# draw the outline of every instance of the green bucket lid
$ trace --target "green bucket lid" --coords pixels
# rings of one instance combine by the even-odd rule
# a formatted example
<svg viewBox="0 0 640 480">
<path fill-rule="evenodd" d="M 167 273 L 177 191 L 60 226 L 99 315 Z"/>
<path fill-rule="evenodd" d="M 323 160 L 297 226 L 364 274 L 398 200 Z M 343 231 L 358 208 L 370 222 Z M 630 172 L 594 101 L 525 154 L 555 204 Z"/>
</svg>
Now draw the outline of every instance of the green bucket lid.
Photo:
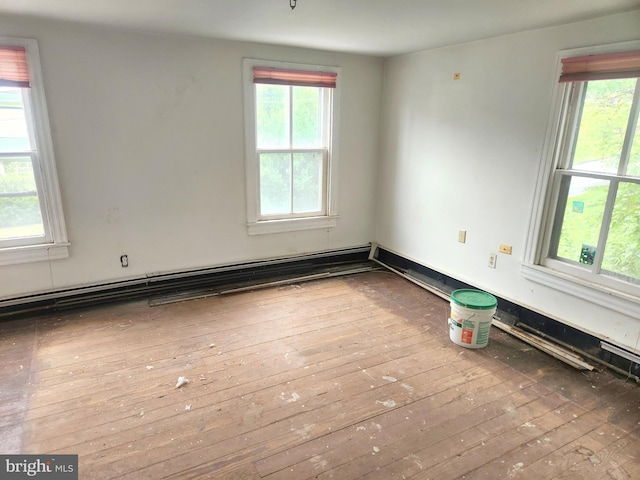
<svg viewBox="0 0 640 480">
<path fill-rule="evenodd" d="M 471 309 L 482 310 L 487 310 L 495 308 L 497 305 L 497 299 L 491 294 L 479 290 L 467 289 L 460 289 L 452 292 L 451 299 L 455 304 Z"/>
</svg>

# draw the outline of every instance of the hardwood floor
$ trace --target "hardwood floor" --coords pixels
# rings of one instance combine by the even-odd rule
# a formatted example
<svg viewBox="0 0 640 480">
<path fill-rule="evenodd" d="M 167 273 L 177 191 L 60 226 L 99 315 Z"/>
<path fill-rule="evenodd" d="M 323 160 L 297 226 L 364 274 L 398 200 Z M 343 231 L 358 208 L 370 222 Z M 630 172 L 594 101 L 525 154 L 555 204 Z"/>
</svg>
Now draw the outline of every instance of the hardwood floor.
<svg viewBox="0 0 640 480">
<path fill-rule="evenodd" d="M 448 336 L 449 303 L 388 272 L 373 272 L 153 307 L 142 301 L 67 312 L 0 323 L 0 453 L 78 453 L 81 479 L 215 478 L 220 479 L 456 479 L 640 479 L 640 389 L 606 371 L 579 372 L 494 328 L 487 348 L 473 351 L 453 345 Z M 180 375 L 190 382 L 176 389 Z"/>
</svg>

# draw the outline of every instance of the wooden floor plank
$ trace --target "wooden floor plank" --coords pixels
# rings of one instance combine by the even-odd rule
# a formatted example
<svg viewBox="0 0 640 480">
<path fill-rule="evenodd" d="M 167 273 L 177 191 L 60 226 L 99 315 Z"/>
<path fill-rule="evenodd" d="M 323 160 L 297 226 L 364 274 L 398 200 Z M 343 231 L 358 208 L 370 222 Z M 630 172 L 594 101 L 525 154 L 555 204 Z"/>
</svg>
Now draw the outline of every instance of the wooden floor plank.
<svg viewBox="0 0 640 480">
<path fill-rule="evenodd" d="M 215 349 L 208 349 L 213 342 L 206 342 L 207 338 L 200 337 L 196 345 L 191 345 L 189 349 L 177 355 L 176 350 L 169 345 L 161 345 L 151 352 L 146 351 L 140 352 L 132 351 L 131 354 L 111 355 L 108 363 L 102 363 L 98 365 L 98 371 L 92 363 L 92 372 L 99 373 L 117 372 L 118 368 L 125 368 L 129 365 L 143 366 L 164 361 L 174 363 L 174 364 L 187 361 L 198 353 L 203 358 L 210 357 L 211 363 L 220 360 L 215 355 L 225 354 L 223 361 L 231 355 L 245 355 L 249 353 L 255 353 L 261 349 L 260 345 L 273 346 L 269 341 L 279 340 L 279 344 L 290 345 L 294 348 L 298 347 L 293 343 L 308 333 L 340 336 L 340 332 L 330 332 L 328 328 L 339 328 L 341 323 L 344 323 L 344 314 L 332 314 L 332 315 L 318 316 L 315 323 L 304 327 L 272 329 L 270 334 L 262 333 L 263 337 L 273 336 L 269 339 L 264 338 L 259 342 L 253 342 L 249 339 L 245 339 L 244 345 L 231 347 L 226 342 L 215 342 Z M 352 317 L 353 322 L 363 320 L 359 325 L 349 326 L 348 335 L 354 336 L 362 333 L 359 329 L 372 324 L 372 328 L 378 328 L 375 324 L 376 319 L 367 313 L 360 313 L 358 318 Z M 91 372 L 75 372 L 68 370 L 73 372 L 75 381 L 80 381 L 85 378 L 89 381 L 93 379 Z M 387 328 L 391 322 L 387 319 L 383 327 Z M 157 351 L 165 351 L 164 359 Z M 254 352 L 247 352 L 250 347 L 254 347 Z M 271 354 L 270 350 L 266 349 L 265 354 Z M 62 375 L 63 379 L 68 372 L 64 371 Z M 79 362 L 76 367 L 82 367 Z"/>
<path fill-rule="evenodd" d="M 238 434 L 229 438 L 225 437 L 205 440 L 203 444 L 199 445 L 199 449 L 209 449 L 215 446 L 216 454 L 236 455 L 238 448 L 249 445 L 249 448 L 277 448 L 298 440 L 290 435 L 292 430 L 303 430 L 307 425 L 314 424 L 318 433 L 352 424 L 357 418 L 373 416 L 389 408 L 385 404 L 391 395 L 398 400 L 407 393 L 403 388 L 394 395 L 391 390 L 395 385 L 387 384 L 371 389 L 371 378 L 359 372 L 355 376 L 360 378 L 361 382 L 340 393 L 337 399 L 328 394 L 318 397 L 308 396 L 304 390 L 300 390 L 300 401 L 293 401 L 297 389 L 282 392 L 280 388 L 271 388 L 270 398 L 277 398 L 278 408 L 258 418 L 241 419 L 237 427 Z M 429 376 L 433 379 L 442 379 L 442 376 L 436 369 L 449 368 L 450 377 L 457 377 L 456 370 L 446 366 L 421 373 L 422 376 Z M 237 410 L 245 411 L 247 403 L 243 397 Z M 198 451 L 190 451 L 189 456 L 199 455 Z M 166 470 L 168 467 L 166 463 L 158 467 Z M 224 444 L 216 446 L 217 442 Z M 149 478 L 154 476 L 150 473 Z"/>
<path fill-rule="evenodd" d="M 287 371 L 288 365 L 284 365 L 289 362 L 282 356 L 278 357 L 283 363 L 267 362 L 266 366 L 270 369 L 274 367 L 280 367 L 274 379 L 267 374 L 268 370 L 245 368 L 236 363 L 239 370 L 243 370 L 245 377 L 241 380 L 239 376 L 229 375 L 223 378 L 211 376 L 212 370 L 204 370 L 206 379 L 202 381 L 198 377 L 198 385 L 204 391 L 196 390 L 197 394 L 190 395 L 191 401 L 197 401 L 202 397 L 206 398 L 215 393 L 215 403 L 221 405 L 227 401 L 235 402 L 236 397 L 244 397 L 272 385 L 279 385 L 297 378 L 305 378 L 312 375 L 324 375 L 330 378 L 334 377 L 334 369 L 342 365 L 351 365 L 352 370 L 359 369 L 359 364 L 365 368 L 380 360 L 377 354 L 367 356 L 357 355 L 355 350 L 350 356 L 347 348 L 338 355 L 315 364 L 310 368 L 304 364 Z M 191 388 L 178 391 L 173 389 L 176 376 L 172 376 L 170 385 L 164 385 L 160 398 L 148 399 L 141 405 L 145 408 L 146 418 L 156 421 L 160 418 L 155 409 L 169 406 L 169 415 L 173 415 L 173 403 L 167 403 L 169 399 L 178 396 L 187 391 L 192 392 Z M 414 348 L 420 349 L 424 348 L 424 344 L 416 344 L 417 338 L 413 336 L 399 339 L 396 350 L 412 352 Z M 125 395 L 121 396 L 120 406 L 130 406 L 133 410 L 144 398 L 149 396 L 147 391 L 132 393 L 133 401 L 128 403 L 129 398 Z M 115 417 L 111 418 L 103 410 L 94 414 L 103 417 L 95 420 L 101 424 L 106 425 L 109 430 L 113 427 L 113 422 L 118 420 L 119 410 L 116 410 Z M 45 417 L 42 425 L 55 420 Z M 33 422 L 33 429 L 42 424 Z M 388 353 L 394 355 L 395 349 Z M 394 340 L 385 337 L 385 341 Z M 196 379 L 195 374 L 189 376 Z M 222 372 L 228 374 L 228 370 Z"/>
<path fill-rule="evenodd" d="M 437 435 L 430 437 L 427 430 L 425 439 L 414 444 L 412 448 L 399 450 L 394 449 L 384 450 L 376 454 L 374 469 L 364 457 L 360 462 L 368 470 L 364 476 L 361 469 L 355 476 L 349 476 L 344 478 L 376 478 L 381 479 L 396 476 L 411 478 L 416 475 L 420 478 L 459 478 L 455 476 L 460 474 L 460 467 L 471 463 L 467 458 L 461 465 L 463 455 L 467 454 L 473 456 L 473 460 L 490 458 L 486 453 L 491 451 L 493 442 L 503 447 L 497 439 L 503 432 L 509 432 L 522 424 L 524 419 L 537 418 L 565 405 L 566 400 L 551 394 L 520 405 L 515 404 L 509 399 L 504 400 L 492 409 L 488 410 L 489 414 L 482 422 L 476 425 L 471 423 L 468 428 L 464 421 L 453 425 L 448 436 L 442 438 Z M 331 478 L 330 471 L 328 475 L 323 475 L 318 478 Z M 345 476 L 349 471 L 348 465 L 344 470 Z M 486 434 L 490 426 L 491 435 Z M 426 477 L 419 477 L 424 473 Z"/>
<path fill-rule="evenodd" d="M 536 460 L 529 459 L 530 463 L 524 465 L 520 472 L 524 475 L 535 475 L 540 479 L 571 478 L 576 474 L 585 478 L 593 477 L 595 473 L 594 466 L 602 462 L 597 453 L 626 435 L 621 429 L 608 423 L 604 423 L 598 427 L 568 443 L 561 448 L 553 449 L 546 455 Z M 545 446 L 550 446 L 551 442 L 544 442 Z"/>
<path fill-rule="evenodd" d="M 531 401 L 531 393 L 524 389 L 503 383 L 496 385 L 491 384 L 492 376 L 484 376 L 464 384 L 464 397 L 447 395 L 451 391 L 446 391 L 441 394 L 425 398 L 351 427 L 313 440 L 263 460 L 256 464 L 258 472 L 265 476 L 279 472 L 267 478 L 287 478 L 292 467 L 301 479 L 314 476 L 319 458 L 327 466 L 333 467 L 327 474 L 339 479 L 355 473 L 355 463 L 359 464 L 357 475 L 363 475 L 380 466 L 383 458 L 391 452 L 402 457 L 413 454 L 417 445 L 423 447 L 444 441 L 460 432 L 476 426 L 492 415 L 498 416 L 504 413 L 506 400 L 512 405 L 520 406 Z M 374 467 L 370 457 L 377 452 L 378 456 Z M 349 458 L 343 454 L 349 451 L 349 456 L 355 457 L 355 461 L 349 462 Z M 460 391 L 459 386 L 449 389 Z M 472 395 L 474 402 L 468 401 Z"/>
<path fill-rule="evenodd" d="M 604 448 L 597 453 L 597 457 L 601 462 L 593 464 L 593 470 L 599 474 L 592 477 L 594 478 L 601 479 L 619 479 L 623 480 L 640 478 L 640 463 L 638 460 L 640 449 L 640 437 L 637 432 L 633 432 L 617 440 L 613 443 Z"/>
<path fill-rule="evenodd" d="M 581 373 L 495 329 L 487 347 L 475 351 L 459 347 L 450 342 L 447 321 L 450 305 L 445 301 L 386 271 L 366 273 L 152 307 L 141 301 L 90 308 L 0 323 L 0 450 L 4 453 L 78 453 L 82 479 L 188 479 L 423 478 L 640 478 L 640 408 L 638 387 L 603 371 Z M 176 389 L 176 379 L 184 374 L 190 383 Z"/>
<path fill-rule="evenodd" d="M 594 416 L 586 414 L 578 416 L 574 419 L 550 431 L 541 432 L 541 435 L 517 446 L 499 457 L 465 474 L 465 478 L 472 480 L 486 479 L 507 478 L 512 474 L 518 473 L 535 462 L 594 430 L 603 426 L 602 420 Z M 532 422 L 528 422 L 518 427 L 519 430 L 535 428 L 537 425 Z M 536 469 L 526 471 L 531 474 L 540 475 Z"/>
<path fill-rule="evenodd" d="M 28 411 L 28 389 L 31 383 L 31 374 L 34 352 L 34 348 L 37 336 L 37 322 L 33 320 L 0 322 L 0 440 L 1 447 L 0 453 L 13 454 L 21 452 L 24 426 L 24 418 Z"/>
</svg>

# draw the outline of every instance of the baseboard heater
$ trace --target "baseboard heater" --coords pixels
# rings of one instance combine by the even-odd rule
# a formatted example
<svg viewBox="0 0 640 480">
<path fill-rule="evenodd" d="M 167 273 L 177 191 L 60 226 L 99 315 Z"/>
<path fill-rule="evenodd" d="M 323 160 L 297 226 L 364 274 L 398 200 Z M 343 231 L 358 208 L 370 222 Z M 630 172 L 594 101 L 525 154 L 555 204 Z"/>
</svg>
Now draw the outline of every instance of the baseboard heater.
<svg viewBox="0 0 640 480">
<path fill-rule="evenodd" d="M 214 267 L 210 268 L 147 276 L 130 280 L 55 291 L 8 299 L 0 302 L 0 321 L 42 312 L 89 306 L 110 302 L 148 298 L 152 304 L 165 303 L 255 288 L 265 285 L 279 285 L 301 281 L 360 272 L 381 268 L 369 259 L 371 246 L 367 245 L 343 249 Z"/>
<path fill-rule="evenodd" d="M 603 341 L 599 338 L 577 329 L 510 301 L 496 296 L 498 300 L 498 309 L 493 325 L 509 333 L 559 359 L 579 369 L 592 369 L 591 363 L 601 364 L 630 379 L 640 382 L 640 357 L 631 352 Z M 372 260 L 439 296 L 448 300 L 452 291 L 461 288 L 478 288 L 420 264 L 375 244 L 370 255 Z"/>
</svg>

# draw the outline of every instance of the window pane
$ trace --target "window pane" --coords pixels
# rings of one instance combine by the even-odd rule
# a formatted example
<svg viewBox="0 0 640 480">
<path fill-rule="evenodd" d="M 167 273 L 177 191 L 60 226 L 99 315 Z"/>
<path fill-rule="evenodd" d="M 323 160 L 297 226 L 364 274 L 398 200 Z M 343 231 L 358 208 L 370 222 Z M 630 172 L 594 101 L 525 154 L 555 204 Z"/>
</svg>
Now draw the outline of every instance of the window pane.
<svg viewBox="0 0 640 480">
<path fill-rule="evenodd" d="M 605 206 L 609 185 L 609 181 L 576 177 L 571 177 L 566 206 L 563 212 L 559 212 L 562 217 L 557 249 L 557 257 L 579 262 L 588 265 L 593 264 Z"/>
<path fill-rule="evenodd" d="M 6 152 L 27 151 L 31 149 L 24 109 L 22 96 L 22 92 L 21 88 L 0 87 L 0 152 Z"/>
<path fill-rule="evenodd" d="M 316 212 L 322 212 L 323 172 L 323 156 L 322 152 L 308 152 L 306 153 L 296 153 L 293 157 L 293 169 L 294 173 L 293 184 L 293 209 L 294 213 Z"/>
<path fill-rule="evenodd" d="M 602 269 L 636 279 L 640 279 L 640 216 L 639 212 L 640 200 L 640 184 L 620 183 L 618 189 L 602 265 Z"/>
<path fill-rule="evenodd" d="M 292 87 L 293 107 L 293 148 L 320 148 L 322 140 L 321 131 L 321 99 L 322 89 L 314 87 Z"/>
<path fill-rule="evenodd" d="M 291 154 L 287 153 L 264 153 L 260 155 L 260 211 L 261 215 L 279 215 L 291 213 Z"/>
<path fill-rule="evenodd" d="M 640 116 L 636 121 L 634 134 L 631 147 L 630 154 L 629 162 L 627 170 L 628 175 L 640 177 Z"/>
<path fill-rule="evenodd" d="M 621 152 L 629 117 L 636 79 L 621 79 L 619 80 L 604 80 L 588 82 L 573 160 L 571 168 L 596 172 L 617 173 Z"/>
<path fill-rule="evenodd" d="M 29 155 L 21 157 L 0 157 L 0 239 L 4 239 L 44 235 L 44 230 L 31 158 Z"/>
<path fill-rule="evenodd" d="M 289 130 L 289 86 L 278 85 L 256 84 L 256 112 L 257 146 L 259 149 L 276 148 L 288 148 L 290 145 Z"/>
</svg>

